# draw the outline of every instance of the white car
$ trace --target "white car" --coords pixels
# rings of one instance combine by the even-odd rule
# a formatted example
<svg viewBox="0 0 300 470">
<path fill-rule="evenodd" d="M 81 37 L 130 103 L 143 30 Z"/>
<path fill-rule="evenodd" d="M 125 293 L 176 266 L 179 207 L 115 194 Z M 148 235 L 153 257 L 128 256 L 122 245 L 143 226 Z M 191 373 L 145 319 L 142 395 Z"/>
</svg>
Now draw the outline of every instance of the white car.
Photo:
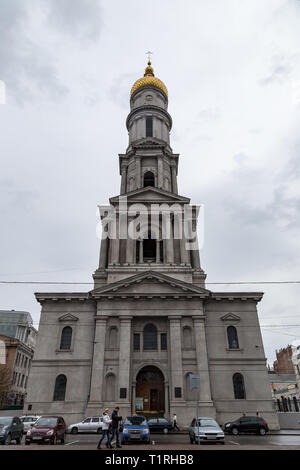
<svg viewBox="0 0 300 470">
<path fill-rule="evenodd" d="M 89 418 L 85 418 L 82 422 L 71 424 L 68 428 L 67 432 L 72 434 L 83 433 L 95 433 L 100 434 L 102 431 L 102 417 L 87 417 Z"/>
<path fill-rule="evenodd" d="M 223 431 L 217 422 L 213 418 L 207 417 L 198 417 L 197 420 L 194 418 L 190 426 L 189 431 L 190 442 L 199 444 L 203 443 L 212 442 L 224 444 L 225 443 L 224 438 L 225 436 Z"/>
<path fill-rule="evenodd" d="M 31 428 L 40 417 L 41 416 L 31 415 L 23 415 L 25 416 L 21 416 L 20 419 L 23 422 L 24 426 L 24 434 L 26 434 L 28 430 L 32 429 Z"/>
</svg>

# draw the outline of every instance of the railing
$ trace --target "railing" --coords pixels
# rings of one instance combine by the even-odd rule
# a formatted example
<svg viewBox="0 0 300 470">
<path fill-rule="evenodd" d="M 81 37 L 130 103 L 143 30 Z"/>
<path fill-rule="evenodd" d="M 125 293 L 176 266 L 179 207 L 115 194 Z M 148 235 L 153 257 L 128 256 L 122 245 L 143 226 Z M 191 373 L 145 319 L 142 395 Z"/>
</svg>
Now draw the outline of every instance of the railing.
<svg viewBox="0 0 300 470">
<path fill-rule="evenodd" d="M 299 399 L 295 397 L 287 397 L 287 398 L 283 396 L 279 399 L 274 400 L 274 402 L 275 408 L 277 412 L 300 412 L 300 399 Z"/>
</svg>

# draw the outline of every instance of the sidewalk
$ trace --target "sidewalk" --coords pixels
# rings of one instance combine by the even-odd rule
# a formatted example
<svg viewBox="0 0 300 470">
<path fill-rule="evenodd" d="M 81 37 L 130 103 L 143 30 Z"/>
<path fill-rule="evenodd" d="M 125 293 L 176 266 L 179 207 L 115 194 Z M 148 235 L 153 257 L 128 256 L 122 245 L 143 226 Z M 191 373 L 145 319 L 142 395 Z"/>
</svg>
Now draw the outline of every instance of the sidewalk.
<svg viewBox="0 0 300 470">
<path fill-rule="evenodd" d="M 300 436 L 300 429 L 280 429 L 282 430 L 274 431 L 270 431 L 269 434 L 276 435 L 287 435 L 296 436 Z"/>
</svg>

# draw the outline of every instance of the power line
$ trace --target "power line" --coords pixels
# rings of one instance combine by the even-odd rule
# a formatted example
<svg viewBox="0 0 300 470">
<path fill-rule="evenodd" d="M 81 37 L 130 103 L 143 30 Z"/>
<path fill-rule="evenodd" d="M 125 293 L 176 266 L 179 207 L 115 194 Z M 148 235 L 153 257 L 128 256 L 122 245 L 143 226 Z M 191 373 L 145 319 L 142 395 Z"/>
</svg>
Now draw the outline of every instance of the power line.
<svg viewBox="0 0 300 470">
<path fill-rule="evenodd" d="M 295 284 L 300 284 L 300 281 L 229 281 L 231 282 L 225 281 L 227 282 L 206 282 L 205 285 L 267 285 L 288 284 L 292 285 Z M 56 285 L 94 285 L 94 282 L 80 282 L 76 281 L 72 282 L 68 281 L 16 281 L 0 280 L 0 284 L 33 284 Z"/>
</svg>

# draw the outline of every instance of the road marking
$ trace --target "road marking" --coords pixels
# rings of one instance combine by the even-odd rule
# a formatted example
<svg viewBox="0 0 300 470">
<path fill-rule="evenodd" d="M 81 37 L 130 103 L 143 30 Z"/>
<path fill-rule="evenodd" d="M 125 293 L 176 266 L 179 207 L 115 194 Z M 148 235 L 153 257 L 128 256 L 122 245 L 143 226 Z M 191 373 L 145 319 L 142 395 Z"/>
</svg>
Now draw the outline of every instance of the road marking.
<svg viewBox="0 0 300 470">
<path fill-rule="evenodd" d="M 280 446 L 281 445 L 285 445 L 283 444 L 272 441 L 267 442 L 270 443 L 270 444 L 278 446 L 279 445 Z"/>
<path fill-rule="evenodd" d="M 239 445 L 241 444 L 234 441 L 225 441 L 225 445 L 227 442 L 234 444 L 235 445 Z"/>
<path fill-rule="evenodd" d="M 64 445 L 69 445 L 79 442 L 79 440 L 75 440 L 77 441 L 73 441 L 69 443 L 68 443 Z"/>
</svg>

